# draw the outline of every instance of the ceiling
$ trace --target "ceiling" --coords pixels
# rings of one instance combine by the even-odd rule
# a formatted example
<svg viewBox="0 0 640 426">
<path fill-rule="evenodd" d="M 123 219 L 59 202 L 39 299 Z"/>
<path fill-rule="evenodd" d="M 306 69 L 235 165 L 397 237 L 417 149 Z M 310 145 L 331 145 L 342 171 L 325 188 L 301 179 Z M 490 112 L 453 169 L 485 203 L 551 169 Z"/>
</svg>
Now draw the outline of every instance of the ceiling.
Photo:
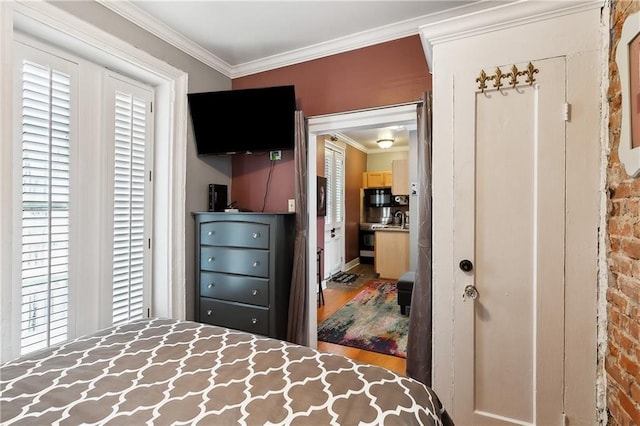
<svg viewBox="0 0 640 426">
<path fill-rule="evenodd" d="M 408 150 L 409 144 L 409 129 L 403 126 L 394 126 L 390 127 L 361 129 L 350 129 L 342 131 L 332 136 L 336 137 L 340 140 L 353 146 L 367 153 L 376 153 L 398 151 L 404 151 Z M 378 139 L 393 139 L 393 144 L 391 148 L 387 149 L 380 149 L 376 142 Z"/>
<path fill-rule="evenodd" d="M 231 78 L 247 75 L 417 34 L 421 26 L 445 21 L 459 15 L 474 13 L 517 0 L 415 0 L 411 1 L 391 0 L 366 0 L 346 1 L 342 0 L 234 1 L 202 0 L 97 0 L 104 6 L 123 16 L 159 37 L 199 59 Z"/>
<path fill-rule="evenodd" d="M 98 0 L 106 7 L 121 15 L 229 77 L 234 78 L 359 48 L 399 38 L 417 34 L 420 26 L 442 21 L 458 15 L 490 8 L 509 1 L 472 0 L 371 1 L 256 1 L 126 0 L 120 1 Z M 368 152 L 379 151 L 375 141 L 389 129 L 368 129 L 356 131 L 345 131 L 338 135 L 340 139 Z M 395 145 L 391 150 L 408 148 L 408 130 L 394 130 Z"/>
<path fill-rule="evenodd" d="M 133 4 L 198 44 L 230 65 L 235 66 L 322 43 L 418 17 L 432 14 L 469 3 L 470 1 L 277 1 L 143 1 L 133 0 Z"/>
</svg>

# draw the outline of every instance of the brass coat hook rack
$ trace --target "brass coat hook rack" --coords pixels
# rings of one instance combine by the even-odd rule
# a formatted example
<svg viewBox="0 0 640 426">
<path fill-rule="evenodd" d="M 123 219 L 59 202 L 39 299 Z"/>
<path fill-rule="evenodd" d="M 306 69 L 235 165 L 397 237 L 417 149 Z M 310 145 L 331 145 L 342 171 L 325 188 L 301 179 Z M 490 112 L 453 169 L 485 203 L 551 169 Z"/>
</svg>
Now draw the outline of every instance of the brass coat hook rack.
<svg viewBox="0 0 640 426">
<path fill-rule="evenodd" d="M 510 72 L 505 73 L 497 66 L 494 75 L 489 75 L 483 70 L 481 70 L 479 77 L 474 80 L 479 83 L 478 88 L 482 93 L 489 88 L 487 81 L 493 81 L 493 88 L 498 89 L 498 90 L 505 85 L 502 80 L 508 79 L 508 86 L 515 88 L 520 82 L 519 78 L 526 75 L 525 83 L 531 86 L 536 81 L 534 75 L 540 71 L 530 62 L 524 70 L 519 70 L 516 65 L 512 65 Z"/>
</svg>

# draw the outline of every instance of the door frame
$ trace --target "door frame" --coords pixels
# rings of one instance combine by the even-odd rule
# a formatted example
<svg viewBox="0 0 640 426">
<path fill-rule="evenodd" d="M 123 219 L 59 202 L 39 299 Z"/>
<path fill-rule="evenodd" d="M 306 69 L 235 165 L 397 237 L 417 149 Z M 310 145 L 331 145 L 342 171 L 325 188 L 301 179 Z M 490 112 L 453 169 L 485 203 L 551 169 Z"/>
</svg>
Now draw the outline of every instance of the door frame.
<svg viewBox="0 0 640 426">
<path fill-rule="evenodd" d="M 327 133 L 339 132 L 346 129 L 380 127 L 395 125 L 401 125 L 415 129 L 417 125 L 416 108 L 416 102 L 365 110 L 318 116 L 308 118 L 307 138 L 308 142 L 307 153 L 307 194 L 315 194 L 317 189 L 316 178 L 318 172 L 316 163 L 317 137 Z M 317 237 L 317 224 L 316 217 L 317 201 L 315 196 L 307 196 L 308 222 L 307 278 L 308 290 L 307 308 L 308 314 L 308 347 L 317 348 L 317 308 L 316 304 L 317 278 L 317 261 L 316 257 Z"/>
</svg>

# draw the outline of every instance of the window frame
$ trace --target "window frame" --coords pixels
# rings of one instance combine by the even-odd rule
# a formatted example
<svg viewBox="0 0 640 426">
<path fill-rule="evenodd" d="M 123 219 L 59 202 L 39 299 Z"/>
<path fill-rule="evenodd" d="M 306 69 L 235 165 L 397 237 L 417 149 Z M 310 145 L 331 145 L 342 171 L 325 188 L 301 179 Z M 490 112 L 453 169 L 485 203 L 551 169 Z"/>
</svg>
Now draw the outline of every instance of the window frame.
<svg viewBox="0 0 640 426">
<path fill-rule="evenodd" d="M 82 326 L 97 329 L 109 326 L 113 323 L 113 247 L 114 235 L 113 198 L 115 147 L 113 139 L 114 111 L 114 94 L 117 89 L 126 86 L 126 90 L 146 99 L 149 109 L 154 99 L 154 89 L 142 83 L 107 70 L 92 62 L 22 34 L 15 36 L 15 104 L 16 112 L 14 124 L 14 181 L 17 189 L 13 204 L 16 253 L 14 285 L 15 299 L 14 306 L 19 309 L 11 312 L 12 319 L 17 318 L 22 302 L 21 250 L 18 250 L 22 240 L 22 123 L 20 111 L 22 102 L 22 64 L 25 60 L 63 70 L 72 76 L 71 90 L 70 173 L 69 249 L 68 274 L 68 315 L 67 338 L 72 338 L 83 333 Z M 152 255 L 145 243 L 144 317 L 152 313 Z M 152 233 L 153 183 L 145 181 L 146 191 L 145 216 L 145 239 L 150 239 Z M 149 147 L 145 161 L 145 177 L 153 168 L 153 114 L 149 113 L 147 127 Z M 19 335 L 13 340 L 22 346 L 21 327 L 16 319 L 14 332 Z"/>
<path fill-rule="evenodd" d="M 156 315 L 184 319 L 186 314 L 185 263 L 185 201 L 187 129 L 188 115 L 187 100 L 188 74 L 75 16 L 47 2 L 0 2 L 0 56 L 4 59 L 0 71 L 0 136 L 4 140 L 13 140 L 13 74 L 14 66 L 13 43 L 18 30 L 34 36 L 67 47 L 75 53 L 91 59 L 97 58 L 110 68 L 134 77 L 154 87 L 156 91 L 155 119 L 156 149 L 154 162 L 156 166 L 155 183 L 163 191 L 156 191 L 154 202 L 155 220 L 153 252 L 156 260 L 154 264 L 153 303 L 156 308 Z M 14 322 L 9 314 L 16 297 L 12 284 L 15 278 L 14 213 L 13 208 L 0 209 L 0 310 L 3 314 L 0 326 L 0 363 L 17 357 Z M 0 201 L 13 206 L 15 187 L 13 180 L 14 144 L 1 144 L 0 149 Z M 76 331 L 76 336 L 95 330 L 96 323 L 81 321 Z"/>
</svg>

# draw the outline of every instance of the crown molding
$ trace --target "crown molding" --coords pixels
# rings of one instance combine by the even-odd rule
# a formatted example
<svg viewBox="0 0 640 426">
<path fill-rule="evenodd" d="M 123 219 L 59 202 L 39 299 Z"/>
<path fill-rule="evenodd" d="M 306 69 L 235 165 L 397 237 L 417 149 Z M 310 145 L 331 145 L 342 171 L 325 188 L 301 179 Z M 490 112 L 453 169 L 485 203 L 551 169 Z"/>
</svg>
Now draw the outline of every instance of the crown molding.
<svg viewBox="0 0 640 426">
<path fill-rule="evenodd" d="M 483 0 L 444 11 L 407 20 L 322 43 L 249 62 L 236 65 L 231 65 L 128 1 L 96 0 L 100 4 L 196 59 L 207 65 L 231 79 L 259 73 L 316 59 L 414 35 L 419 34 L 420 28 L 441 22 L 449 21 L 460 15 L 470 15 L 503 3 L 503 1 Z"/>
<path fill-rule="evenodd" d="M 226 76 L 232 79 L 232 66 L 225 61 L 219 58 L 204 48 L 131 3 L 127 0 L 123 1 L 103 0 L 95 0 L 103 6 L 142 28 L 150 33 Z"/>
<path fill-rule="evenodd" d="M 370 150 L 360 143 L 356 141 L 344 134 L 340 132 L 332 133 L 334 134 L 338 141 L 339 140 L 357 149 L 366 153 Z"/>
<path fill-rule="evenodd" d="M 433 46 L 440 44 L 501 30 L 563 16 L 597 8 L 602 8 L 603 0 L 540 1 L 518 0 L 510 3 L 503 3 L 493 7 L 457 16 L 436 22 L 425 24 L 419 27 L 419 31 L 428 64 L 429 70 L 434 70 Z"/>
<path fill-rule="evenodd" d="M 419 28 L 427 24 L 444 20 L 450 19 L 462 13 L 467 14 L 481 10 L 497 2 L 485 0 L 478 2 L 450 9 L 444 11 L 407 20 L 365 31 L 276 55 L 234 66 L 232 70 L 232 78 L 236 78 L 267 71 L 358 49 L 418 34 Z"/>
</svg>

